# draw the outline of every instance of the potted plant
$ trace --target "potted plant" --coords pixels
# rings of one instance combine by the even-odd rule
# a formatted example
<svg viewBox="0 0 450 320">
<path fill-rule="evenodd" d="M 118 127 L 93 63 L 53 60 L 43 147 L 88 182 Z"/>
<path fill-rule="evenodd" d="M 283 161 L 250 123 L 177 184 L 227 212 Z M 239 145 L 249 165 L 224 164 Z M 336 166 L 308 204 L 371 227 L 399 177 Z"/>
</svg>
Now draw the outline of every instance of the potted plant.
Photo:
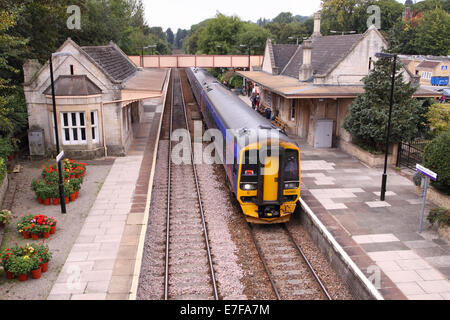
<svg viewBox="0 0 450 320">
<path fill-rule="evenodd" d="M 81 188 L 82 179 L 80 178 L 75 178 L 73 179 L 70 180 L 71 187 L 72 185 L 73 192 L 75 195 L 75 199 L 77 199 L 79 195 L 79 192 Z"/>
<path fill-rule="evenodd" d="M 70 195 L 73 193 L 73 189 L 70 183 L 70 180 L 64 183 L 64 189 L 65 203 L 68 204 Z"/>
<path fill-rule="evenodd" d="M 42 269 L 41 268 L 41 261 L 40 257 L 36 254 L 33 254 L 30 258 L 32 262 L 31 271 L 30 269 L 31 273 L 33 279 L 37 279 L 41 278 Z"/>
<path fill-rule="evenodd" d="M 44 241 L 41 245 L 41 243 L 36 244 L 32 244 L 35 253 L 36 253 L 40 260 L 40 264 L 42 272 L 47 272 L 48 268 L 48 264 L 52 256 L 52 254 L 49 250 L 48 246 L 47 246 Z"/>
<path fill-rule="evenodd" d="M 54 234 L 56 230 L 56 228 L 57 218 L 53 217 L 49 217 L 48 220 L 48 224 L 50 227 L 50 234 Z"/>
<path fill-rule="evenodd" d="M 32 268 L 34 263 L 32 258 L 28 255 L 20 256 L 16 255 L 12 255 L 8 260 L 8 270 L 13 273 L 13 274 L 19 278 L 19 281 L 26 281 L 28 278 L 28 273 L 30 272 Z"/>
<path fill-rule="evenodd" d="M 30 238 L 31 232 L 30 234 L 31 229 L 31 225 L 30 220 L 32 219 L 32 215 L 26 215 L 28 216 L 21 215 L 21 219 L 20 217 L 18 224 L 17 222 L 17 231 L 22 234 L 25 239 L 26 239 Z"/>
<path fill-rule="evenodd" d="M 42 225 L 36 224 L 31 224 L 30 226 L 30 230 L 31 238 L 34 240 L 38 240 L 42 231 L 41 226 Z"/>
<path fill-rule="evenodd" d="M 7 248 L 0 256 L 1 262 L 4 269 L 6 273 L 8 279 L 14 279 L 14 274 L 9 270 L 9 266 L 8 265 L 10 261 L 9 258 L 14 254 L 12 250 L 9 248 Z"/>
<path fill-rule="evenodd" d="M 0 227 L 4 227 L 6 225 L 10 222 L 12 218 L 12 214 L 10 210 L 4 209 L 0 211 Z"/>
</svg>

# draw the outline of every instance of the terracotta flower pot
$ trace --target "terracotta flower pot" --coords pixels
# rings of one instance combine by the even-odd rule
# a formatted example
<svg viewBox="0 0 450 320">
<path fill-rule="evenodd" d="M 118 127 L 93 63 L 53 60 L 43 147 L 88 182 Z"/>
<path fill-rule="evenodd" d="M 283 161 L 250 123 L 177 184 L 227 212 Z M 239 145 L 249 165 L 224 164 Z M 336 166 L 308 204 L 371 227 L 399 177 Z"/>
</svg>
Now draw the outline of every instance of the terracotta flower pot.
<svg viewBox="0 0 450 320">
<path fill-rule="evenodd" d="M 29 239 L 30 237 L 30 236 L 29 232 L 26 231 L 22 231 L 22 236 L 23 234 L 24 239 Z"/>
<path fill-rule="evenodd" d="M 70 196 L 70 201 L 72 202 L 76 200 L 76 196 L 75 193 L 72 193 Z"/>
<path fill-rule="evenodd" d="M 8 279 L 14 279 L 15 277 L 13 273 L 8 271 L 6 271 L 6 275 Z"/>
<path fill-rule="evenodd" d="M 78 179 L 79 179 L 81 175 L 79 174 L 78 173 L 75 177 Z"/>
<path fill-rule="evenodd" d="M 43 202 L 43 198 L 42 200 L 39 196 L 37 199 L 39 204 L 43 204 L 44 200 Z"/>
<path fill-rule="evenodd" d="M 50 205 L 50 202 L 51 198 L 48 198 L 44 200 L 44 205 Z"/>
<path fill-rule="evenodd" d="M 43 232 L 42 234 L 42 238 L 49 238 L 50 234 L 50 230 L 47 232 Z"/>
<path fill-rule="evenodd" d="M 31 270 L 31 275 L 33 279 L 37 279 L 41 278 L 41 267 L 39 267 L 39 268 L 35 270 Z"/>
<path fill-rule="evenodd" d="M 38 240 L 39 239 L 39 235 L 40 234 L 35 233 L 31 234 L 32 241 L 33 240 Z"/>
<path fill-rule="evenodd" d="M 50 230 L 50 234 L 55 234 L 56 230 L 56 224 L 52 226 Z"/>
<path fill-rule="evenodd" d="M 68 204 L 69 202 L 69 197 L 65 197 L 65 203 Z"/>
<path fill-rule="evenodd" d="M 42 273 L 43 272 L 44 273 L 48 271 L 48 262 L 44 262 L 46 263 L 43 263 L 40 265 Z"/>
<path fill-rule="evenodd" d="M 58 198 L 52 198 L 53 205 L 59 205 L 60 203 L 60 199 Z"/>
<path fill-rule="evenodd" d="M 75 191 L 74 194 L 75 194 L 75 198 L 78 199 L 79 195 L 79 191 Z"/>
<path fill-rule="evenodd" d="M 18 275 L 18 277 L 19 281 L 20 281 L 22 282 L 27 280 L 28 279 L 28 275 L 26 274 L 20 274 L 22 275 Z"/>
</svg>

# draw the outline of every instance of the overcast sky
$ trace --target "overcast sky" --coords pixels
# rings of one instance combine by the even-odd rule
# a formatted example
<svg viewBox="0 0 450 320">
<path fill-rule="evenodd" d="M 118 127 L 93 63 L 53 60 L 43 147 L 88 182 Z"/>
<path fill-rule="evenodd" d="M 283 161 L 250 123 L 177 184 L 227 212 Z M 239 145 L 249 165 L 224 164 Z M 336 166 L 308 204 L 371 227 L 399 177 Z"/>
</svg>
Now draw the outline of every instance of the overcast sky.
<svg viewBox="0 0 450 320">
<path fill-rule="evenodd" d="M 185 29 L 190 29 L 191 25 L 196 24 L 206 19 L 215 17 L 217 11 L 226 15 L 236 15 L 242 20 L 246 21 L 250 20 L 255 22 L 261 17 L 272 19 L 281 12 L 287 12 L 307 16 L 311 15 L 316 11 L 320 9 L 320 0 L 254 0 L 150 0 L 144 0 L 146 21 L 151 26 L 160 26 L 165 30 L 170 27 L 175 34 L 178 28 Z"/>
<path fill-rule="evenodd" d="M 145 7 L 145 15 L 147 22 L 150 26 L 160 26 L 165 30 L 170 27 L 175 34 L 178 28 L 185 29 L 190 29 L 191 25 L 196 24 L 204 20 L 215 16 L 217 11 L 228 16 L 232 15 L 236 15 L 242 20 L 256 22 L 260 17 L 271 19 L 275 17 L 281 12 L 290 12 L 297 15 L 309 16 L 320 9 L 321 0 L 219 0 L 143 0 Z M 403 3 L 405 0 L 396 0 Z"/>
</svg>

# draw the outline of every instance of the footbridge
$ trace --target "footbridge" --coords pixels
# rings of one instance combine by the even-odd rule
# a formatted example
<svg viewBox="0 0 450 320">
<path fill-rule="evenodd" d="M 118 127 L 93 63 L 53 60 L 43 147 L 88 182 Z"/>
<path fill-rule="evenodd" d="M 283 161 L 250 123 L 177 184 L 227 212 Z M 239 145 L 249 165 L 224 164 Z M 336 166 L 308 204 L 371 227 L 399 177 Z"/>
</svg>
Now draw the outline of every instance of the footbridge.
<svg viewBox="0 0 450 320">
<path fill-rule="evenodd" d="M 214 68 L 218 67 L 227 68 L 248 68 L 251 66 L 262 66 L 263 56 L 261 55 L 185 55 L 147 55 L 143 56 L 128 56 L 137 66 L 147 68 L 180 68 L 191 67 Z"/>
</svg>

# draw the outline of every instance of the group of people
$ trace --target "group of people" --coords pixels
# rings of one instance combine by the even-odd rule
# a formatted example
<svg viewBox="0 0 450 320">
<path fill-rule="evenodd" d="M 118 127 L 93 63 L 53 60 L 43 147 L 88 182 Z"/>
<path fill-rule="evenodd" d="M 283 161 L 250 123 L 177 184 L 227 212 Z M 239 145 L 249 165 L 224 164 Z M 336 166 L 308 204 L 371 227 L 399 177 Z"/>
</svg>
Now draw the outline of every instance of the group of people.
<svg viewBox="0 0 450 320">
<path fill-rule="evenodd" d="M 260 93 L 259 93 L 257 88 L 254 84 L 250 83 L 246 83 L 246 92 L 249 97 L 250 95 L 250 99 L 252 106 L 253 109 L 256 110 L 259 108 L 260 102 Z M 270 120 L 274 120 L 279 114 L 279 110 L 275 108 L 275 112 L 272 113 L 272 109 L 270 107 L 266 107 L 268 108 L 265 108 L 265 117 Z"/>
</svg>

